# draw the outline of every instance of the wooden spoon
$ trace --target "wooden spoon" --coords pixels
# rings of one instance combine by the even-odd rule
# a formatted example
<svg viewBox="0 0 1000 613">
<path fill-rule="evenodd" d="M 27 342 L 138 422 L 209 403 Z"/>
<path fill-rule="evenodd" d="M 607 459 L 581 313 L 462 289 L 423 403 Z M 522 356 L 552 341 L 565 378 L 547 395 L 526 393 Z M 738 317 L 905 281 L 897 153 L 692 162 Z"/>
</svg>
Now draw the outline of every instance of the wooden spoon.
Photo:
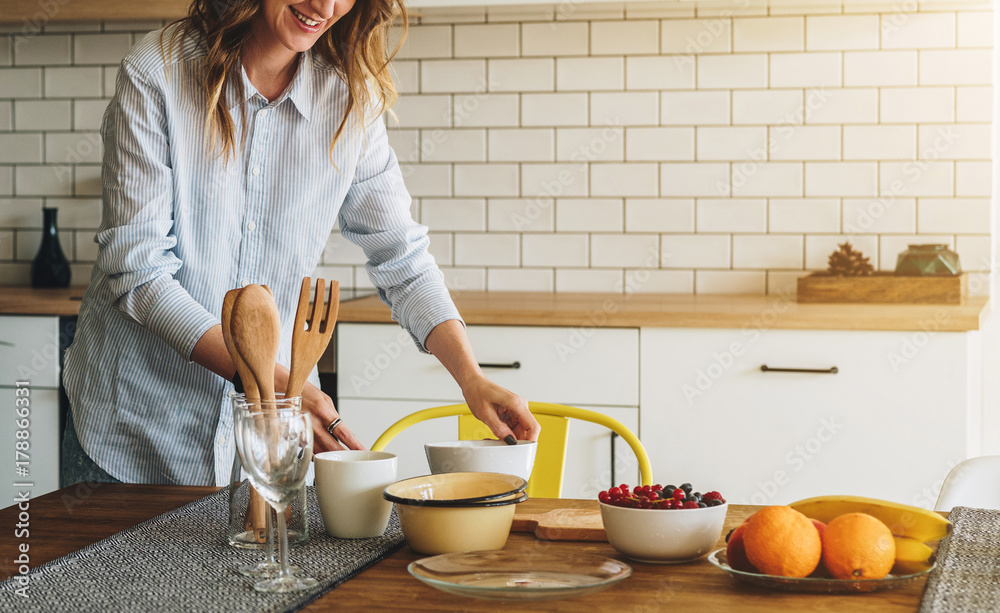
<svg viewBox="0 0 1000 613">
<path fill-rule="evenodd" d="M 237 351 L 251 372 L 259 391 L 261 401 L 273 403 L 275 399 L 274 384 L 274 371 L 280 340 L 280 315 L 272 295 L 263 286 L 251 284 L 243 288 L 234 301 L 231 323 L 232 340 Z"/>
<path fill-rule="evenodd" d="M 325 351 L 331 339 L 339 310 L 339 282 L 330 281 L 329 297 L 323 305 L 325 280 L 321 278 L 317 280 L 317 288 L 311 311 L 310 302 L 311 278 L 306 276 L 302 282 L 293 331 L 291 350 L 291 363 L 286 396 L 290 397 L 299 396 L 311 371 Z M 305 327 L 308 316 L 308 328 Z"/>
<path fill-rule="evenodd" d="M 260 411 L 259 394 L 255 380 L 251 372 L 237 351 L 233 342 L 231 330 L 231 325 L 233 306 L 242 289 L 234 289 L 227 292 L 224 298 L 221 316 L 221 326 L 226 346 L 239 374 L 247 400 L 257 403 L 251 405 L 251 411 Z M 270 508 L 268 504 L 251 484 L 247 511 L 245 515 L 245 529 L 252 532 L 256 541 L 262 543 L 266 541 L 267 527 L 267 518 Z"/>
<path fill-rule="evenodd" d="M 236 349 L 233 341 L 231 329 L 231 322 L 233 307 L 237 297 L 242 290 L 238 288 L 226 292 L 222 308 L 221 321 L 222 331 L 227 349 L 235 365 L 244 389 L 245 397 L 250 401 L 260 401 L 259 391 L 252 373 Z M 252 404 L 252 410 L 259 410 L 259 404 Z"/>
</svg>

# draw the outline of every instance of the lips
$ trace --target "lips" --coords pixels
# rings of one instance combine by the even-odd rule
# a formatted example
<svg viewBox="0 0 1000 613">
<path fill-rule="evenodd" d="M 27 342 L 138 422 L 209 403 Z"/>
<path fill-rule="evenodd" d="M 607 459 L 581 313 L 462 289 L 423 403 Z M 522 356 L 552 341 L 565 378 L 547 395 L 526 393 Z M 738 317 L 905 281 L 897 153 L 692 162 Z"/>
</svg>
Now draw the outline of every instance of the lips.
<svg viewBox="0 0 1000 613">
<path fill-rule="evenodd" d="M 297 22 L 306 30 L 312 32 L 318 30 L 322 21 L 315 20 L 308 17 L 291 6 L 289 8 Z"/>
</svg>

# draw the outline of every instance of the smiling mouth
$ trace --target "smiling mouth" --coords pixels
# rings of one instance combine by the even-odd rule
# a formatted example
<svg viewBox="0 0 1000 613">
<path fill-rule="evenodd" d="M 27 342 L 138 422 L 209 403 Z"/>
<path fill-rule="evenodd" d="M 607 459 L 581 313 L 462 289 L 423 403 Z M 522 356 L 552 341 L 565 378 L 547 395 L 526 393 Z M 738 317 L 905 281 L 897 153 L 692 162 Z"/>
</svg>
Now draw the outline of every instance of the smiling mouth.
<svg viewBox="0 0 1000 613">
<path fill-rule="evenodd" d="M 321 22 L 309 18 L 304 15 L 293 7 L 289 6 L 290 9 L 298 20 L 309 27 L 313 27 L 318 26 Z"/>
</svg>

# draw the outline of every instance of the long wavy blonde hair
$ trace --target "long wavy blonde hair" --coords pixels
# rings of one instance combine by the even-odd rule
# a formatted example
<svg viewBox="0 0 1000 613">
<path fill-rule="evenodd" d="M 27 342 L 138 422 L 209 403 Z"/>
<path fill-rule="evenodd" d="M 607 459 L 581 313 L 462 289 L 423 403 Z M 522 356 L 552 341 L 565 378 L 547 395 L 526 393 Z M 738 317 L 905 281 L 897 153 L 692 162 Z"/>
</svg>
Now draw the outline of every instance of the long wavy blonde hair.
<svg viewBox="0 0 1000 613">
<path fill-rule="evenodd" d="M 398 95 L 387 65 L 399 50 L 407 30 L 407 12 L 402 0 L 358 0 L 352 8 L 326 31 L 313 47 L 313 52 L 334 67 L 345 81 L 348 91 L 346 109 L 330 145 L 331 161 L 334 146 L 341 136 L 352 113 L 359 110 L 363 121 L 367 109 L 373 109 L 373 116 L 378 116 L 394 104 Z M 242 106 L 245 95 L 241 73 L 243 54 L 251 39 L 253 22 L 260 11 L 262 0 L 192 0 L 187 17 L 176 21 L 169 42 L 170 51 L 164 50 L 164 29 L 160 43 L 165 56 L 190 36 L 202 40 L 207 53 L 199 80 L 206 102 L 205 135 L 209 150 L 219 146 L 219 153 L 226 161 L 237 152 L 235 124 L 227 106 L 225 92 L 230 85 L 235 88 Z M 404 30 L 393 51 L 388 51 L 388 28 L 397 16 Z M 246 134 L 244 113 L 242 134 Z"/>
</svg>

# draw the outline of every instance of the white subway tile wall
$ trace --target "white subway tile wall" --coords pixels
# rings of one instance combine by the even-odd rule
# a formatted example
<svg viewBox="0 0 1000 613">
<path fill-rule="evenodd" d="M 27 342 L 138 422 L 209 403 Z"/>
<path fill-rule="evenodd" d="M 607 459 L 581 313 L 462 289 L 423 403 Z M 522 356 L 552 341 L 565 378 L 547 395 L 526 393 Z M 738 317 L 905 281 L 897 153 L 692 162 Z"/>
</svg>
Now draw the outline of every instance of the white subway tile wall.
<svg viewBox="0 0 1000 613">
<path fill-rule="evenodd" d="M 430 9 L 411 28 L 392 67 L 401 96 L 386 124 L 411 194 L 415 218 L 430 227 L 430 247 L 452 289 L 561 292 L 771 293 L 793 291 L 796 277 L 825 267 L 828 254 L 847 239 L 887 271 L 910 242 L 941 242 L 956 248 L 967 271 L 990 271 L 993 91 L 992 75 L 993 15 L 987 2 L 959 4 L 784 2 L 770 7 L 682 3 L 584 4 Z M 75 282 L 83 283 L 98 251 L 93 237 L 100 222 L 100 122 L 113 90 L 118 61 L 157 22 L 53 25 L 29 36 L 12 27 L 0 33 L 0 284 L 25 283 L 40 234 L 42 206 L 58 207 L 63 249 L 73 261 Z M 370 289 L 361 250 L 333 232 L 316 273 L 339 280 L 345 288 Z M 392 29 L 389 44 L 398 42 L 401 29 Z"/>
</svg>

